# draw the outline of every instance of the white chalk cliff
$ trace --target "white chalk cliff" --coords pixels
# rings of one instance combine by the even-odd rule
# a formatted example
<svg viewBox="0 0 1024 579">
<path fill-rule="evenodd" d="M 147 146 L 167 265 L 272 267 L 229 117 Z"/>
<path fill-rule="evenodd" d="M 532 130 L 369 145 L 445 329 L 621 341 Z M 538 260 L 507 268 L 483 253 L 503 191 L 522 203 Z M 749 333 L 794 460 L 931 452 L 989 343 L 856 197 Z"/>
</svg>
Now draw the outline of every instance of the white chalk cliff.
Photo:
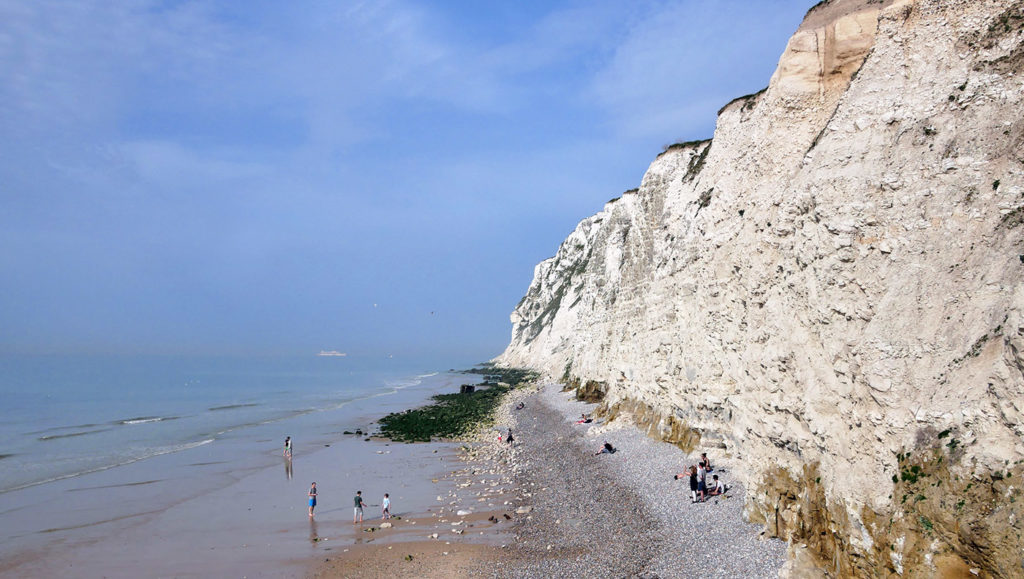
<svg viewBox="0 0 1024 579">
<path fill-rule="evenodd" d="M 714 446 L 744 462 L 749 472 L 747 513 L 774 535 L 793 541 L 793 554 L 829 576 L 945 576 L 1022 577 L 1024 410 L 1024 3 L 1019 0 L 826 0 L 813 8 L 788 44 L 766 91 L 730 102 L 721 110 L 713 140 L 671 146 L 652 163 L 639 186 L 580 223 L 552 257 L 539 264 L 527 293 L 512 315 L 513 340 L 498 362 L 539 369 L 601 400 L 609 417 L 635 420 L 656 435 L 690 448 Z"/>
</svg>

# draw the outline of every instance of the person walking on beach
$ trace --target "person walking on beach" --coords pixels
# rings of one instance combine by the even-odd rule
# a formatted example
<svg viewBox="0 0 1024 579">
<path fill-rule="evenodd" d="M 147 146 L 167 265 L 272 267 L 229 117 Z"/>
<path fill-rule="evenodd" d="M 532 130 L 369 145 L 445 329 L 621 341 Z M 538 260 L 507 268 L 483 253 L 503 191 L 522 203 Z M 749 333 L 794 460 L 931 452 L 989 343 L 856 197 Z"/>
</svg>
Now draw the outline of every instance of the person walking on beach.
<svg viewBox="0 0 1024 579">
<path fill-rule="evenodd" d="M 284 455 L 287 459 L 292 457 L 292 445 L 290 436 L 286 436 L 284 444 Z"/>
<path fill-rule="evenodd" d="M 354 524 L 363 522 L 363 507 L 366 505 L 361 495 L 361 491 L 357 491 L 356 495 L 354 498 Z"/>
<path fill-rule="evenodd" d="M 389 494 L 385 493 L 381 504 L 382 510 L 382 519 L 391 519 L 390 506 L 390 501 Z"/>
<path fill-rule="evenodd" d="M 507 438 L 507 442 L 510 447 L 513 444 L 514 440 L 512 429 L 508 430 Z"/>
<path fill-rule="evenodd" d="M 316 482 L 312 482 L 311 487 L 308 493 L 309 500 L 308 501 L 308 505 L 309 517 L 313 517 L 315 508 L 317 503 L 317 491 Z"/>
</svg>

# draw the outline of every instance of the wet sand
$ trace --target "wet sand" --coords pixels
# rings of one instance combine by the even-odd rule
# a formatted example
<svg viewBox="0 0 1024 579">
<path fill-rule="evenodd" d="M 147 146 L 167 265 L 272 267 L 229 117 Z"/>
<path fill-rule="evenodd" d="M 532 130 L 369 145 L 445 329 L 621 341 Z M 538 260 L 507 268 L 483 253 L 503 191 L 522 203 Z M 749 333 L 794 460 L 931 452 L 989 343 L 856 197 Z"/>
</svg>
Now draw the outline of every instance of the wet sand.
<svg viewBox="0 0 1024 579">
<path fill-rule="evenodd" d="M 0 504 L 0 577 L 244 577 L 303 577 L 311 573 L 311 564 L 325 546 L 366 544 L 371 535 L 352 525 L 352 497 L 360 489 L 369 504 L 378 505 L 385 491 L 391 494 L 394 515 L 437 511 L 436 496 L 449 493 L 444 474 L 460 467 L 453 443 L 403 444 L 342 434 L 342 430 L 360 426 L 365 429 L 384 413 L 420 405 L 435 391 L 456 392 L 459 384 L 445 383 L 367 401 L 359 414 L 348 413 L 345 421 L 314 432 L 290 431 L 298 446 L 291 462 L 281 456 L 280 439 L 248 440 L 243 433 L 222 437 L 212 444 L 103 471 L 5 493 Z M 313 521 L 307 515 L 306 492 L 314 479 L 319 485 L 319 503 Z M 366 509 L 367 524 L 380 516 L 379 506 Z M 255 448 L 266 448 L 247 461 L 239 458 Z"/>
</svg>

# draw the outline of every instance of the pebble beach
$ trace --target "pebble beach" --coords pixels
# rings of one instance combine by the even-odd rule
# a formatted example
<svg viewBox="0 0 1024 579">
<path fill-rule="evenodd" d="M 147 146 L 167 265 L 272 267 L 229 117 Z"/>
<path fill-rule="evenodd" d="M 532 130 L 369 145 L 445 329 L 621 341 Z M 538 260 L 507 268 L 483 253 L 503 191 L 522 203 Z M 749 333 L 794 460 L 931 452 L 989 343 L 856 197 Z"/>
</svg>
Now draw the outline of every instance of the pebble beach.
<svg viewBox="0 0 1024 579">
<path fill-rule="evenodd" d="M 496 413 L 494 426 L 478 433 L 464 448 L 464 466 L 451 474 L 451 489 L 432 511 L 434 527 L 444 534 L 399 547 L 382 545 L 318 567 L 316 577 L 352 577 L 391 573 L 429 577 L 537 578 L 599 576 L 654 578 L 693 577 L 776 578 L 786 559 L 786 543 L 762 536 L 760 527 L 743 520 L 744 489 L 730 475 L 737 466 L 716 457 L 707 449 L 716 473 L 730 486 L 727 495 L 695 504 L 690 501 L 689 481 L 672 477 L 697 461 L 701 448 L 689 456 L 673 445 L 652 439 L 625 422 L 576 424 L 580 414 L 593 412 L 597 405 L 577 401 L 559 385 L 550 383 L 511 391 Z M 618 450 L 612 454 L 595 454 L 606 440 Z M 497 438 L 513 429 L 514 445 Z M 459 526 L 454 535 L 447 525 Z"/>
</svg>

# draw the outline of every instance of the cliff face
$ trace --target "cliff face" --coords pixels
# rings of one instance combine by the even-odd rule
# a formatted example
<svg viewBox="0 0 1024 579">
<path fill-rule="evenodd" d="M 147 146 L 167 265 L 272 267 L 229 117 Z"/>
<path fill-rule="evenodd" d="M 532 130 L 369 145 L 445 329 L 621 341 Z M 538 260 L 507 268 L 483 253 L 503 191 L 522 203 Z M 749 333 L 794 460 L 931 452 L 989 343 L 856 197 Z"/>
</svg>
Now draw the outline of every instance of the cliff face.
<svg viewBox="0 0 1024 579">
<path fill-rule="evenodd" d="M 749 516 L 814 557 L 832 575 L 957 575 L 1022 577 L 1020 483 L 1024 475 L 1024 132 L 1024 3 L 1020 0 L 832 0 L 817 5 L 790 41 L 767 90 L 732 102 L 721 111 L 713 140 L 671 147 L 652 163 L 640 186 L 580 223 L 552 258 L 538 264 L 531 287 L 512 315 L 513 339 L 499 363 L 538 368 L 604 400 L 606 413 L 647 426 L 653 434 L 685 446 L 716 445 L 748 464 Z"/>
</svg>

